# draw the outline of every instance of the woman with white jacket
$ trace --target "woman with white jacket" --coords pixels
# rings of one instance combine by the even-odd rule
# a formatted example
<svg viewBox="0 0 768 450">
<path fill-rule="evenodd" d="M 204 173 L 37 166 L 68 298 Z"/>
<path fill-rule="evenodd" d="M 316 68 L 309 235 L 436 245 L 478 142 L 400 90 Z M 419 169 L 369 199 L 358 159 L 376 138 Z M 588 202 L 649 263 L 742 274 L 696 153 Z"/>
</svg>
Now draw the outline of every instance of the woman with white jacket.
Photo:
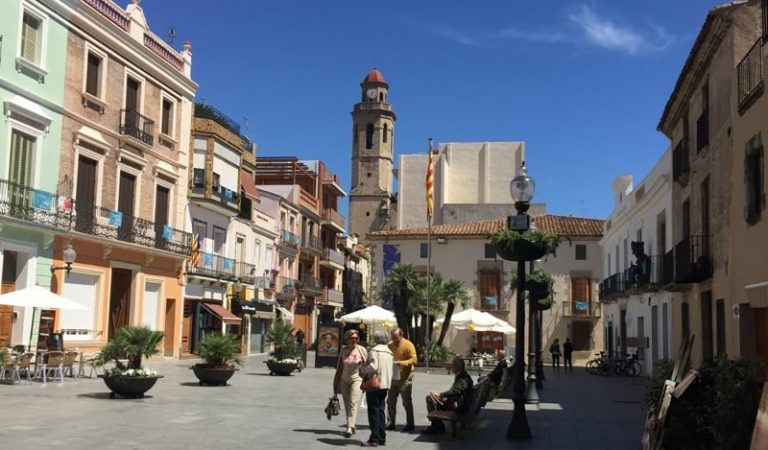
<svg viewBox="0 0 768 450">
<path fill-rule="evenodd" d="M 368 447 L 377 447 L 385 444 L 386 439 L 385 432 L 385 405 L 388 391 L 393 375 L 393 355 L 387 344 L 390 336 L 384 331 L 374 333 L 373 340 L 374 346 L 369 349 L 367 364 L 360 371 L 365 380 L 375 374 L 379 381 L 379 389 L 366 392 L 366 399 L 368 407 L 368 416 L 371 433 L 370 438 L 364 445 Z"/>
</svg>

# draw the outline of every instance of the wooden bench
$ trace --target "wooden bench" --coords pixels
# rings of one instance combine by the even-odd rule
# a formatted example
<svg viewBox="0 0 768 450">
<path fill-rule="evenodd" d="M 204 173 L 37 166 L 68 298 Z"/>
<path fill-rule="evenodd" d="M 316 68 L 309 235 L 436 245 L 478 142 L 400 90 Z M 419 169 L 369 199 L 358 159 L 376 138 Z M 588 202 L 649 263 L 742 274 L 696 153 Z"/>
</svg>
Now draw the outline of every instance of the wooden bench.
<svg viewBox="0 0 768 450">
<path fill-rule="evenodd" d="M 490 392 L 491 384 L 490 380 L 485 379 L 473 386 L 466 399 L 467 406 L 466 411 L 462 412 L 455 410 L 435 410 L 428 414 L 427 418 L 431 420 L 440 420 L 450 423 L 450 433 L 452 438 L 456 439 L 458 425 L 460 422 L 465 429 L 471 427 L 475 418 L 486 404 L 488 396 Z"/>
</svg>

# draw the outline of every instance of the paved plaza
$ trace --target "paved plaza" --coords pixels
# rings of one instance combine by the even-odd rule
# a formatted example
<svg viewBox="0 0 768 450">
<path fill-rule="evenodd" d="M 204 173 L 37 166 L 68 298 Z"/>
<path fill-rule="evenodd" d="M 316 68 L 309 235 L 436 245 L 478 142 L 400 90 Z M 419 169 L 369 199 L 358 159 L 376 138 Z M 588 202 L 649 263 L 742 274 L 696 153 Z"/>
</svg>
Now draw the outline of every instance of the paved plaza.
<svg viewBox="0 0 768 450">
<path fill-rule="evenodd" d="M 147 366 L 165 375 L 143 400 L 108 399 L 108 392 L 101 379 L 66 380 L 63 384 L 56 382 L 0 386 L 0 404 L 3 410 L 0 425 L 0 446 L 3 450 L 60 448 L 75 449 L 325 449 L 348 446 L 357 447 L 368 438 L 366 409 L 362 409 L 358 421 L 358 433 L 351 439 L 343 438 L 343 414 L 328 421 L 323 411 L 331 389 L 332 370 L 309 368 L 290 377 L 269 376 L 262 357 L 251 357 L 226 387 L 200 387 L 189 367 L 194 361 L 152 361 Z M 528 416 L 534 438 L 530 441 L 509 441 L 503 436 L 511 417 L 512 403 L 507 400 L 495 400 L 483 409 L 473 430 L 459 430 L 458 439 L 394 432 L 387 433 L 387 447 L 406 449 L 456 449 L 460 448 L 507 449 L 639 449 L 643 415 L 642 402 L 644 378 L 591 377 L 578 367 L 572 372 L 547 372 L 546 388 L 540 394 L 542 405 L 530 410 Z M 417 373 L 414 388 L 417 428 L 427 426 L 424 398 L 430 389 L 444 390 L 450 385 L 452 378 L 442 369 L 428 373 Z M 405 420 L 401 409 L 399 420 Z"/>
</svg>

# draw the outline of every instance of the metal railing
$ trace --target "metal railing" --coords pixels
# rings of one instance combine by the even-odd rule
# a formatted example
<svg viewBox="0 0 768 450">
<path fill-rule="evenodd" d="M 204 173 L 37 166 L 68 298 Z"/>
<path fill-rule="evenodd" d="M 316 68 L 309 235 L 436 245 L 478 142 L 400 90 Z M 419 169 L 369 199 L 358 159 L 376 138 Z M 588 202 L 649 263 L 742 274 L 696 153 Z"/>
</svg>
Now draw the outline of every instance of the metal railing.
<svg viewBox="0 0 768 450">
<path fill-rule="evenodd" d="M 296 292 L 296 288 L 298 284 L 298 280 L 289 277 L 279 276 L 278 279 L 278 293 L 285 296 L 294 296 Z"/>
<path fill-rule="evenodd" d="M 210 253 L 201 253 L 197 266 L 191 265 L 188 268 L 188 273 L 233 280 L 237 279 L 237 274 L 236 263 L 234 259 L 228 258 Z"/>
<path fill-rule="evenodd" d="M 685 237 L 675 245 L 675 281 L 679 283 L 688 283 L 701 281 L 710 277 L 712 273 L 712 263 L 710 249 L 710 242 L 711 236 L 707 235 L 690 235 Z"/>
<path fill-rule="evenodd" d="M 476 302 L 477 306 L 476 308 L 481 311 L 507 311 L 508 309 L 506 304 L 503 299 L 498 296 L 486 296 L 480 295 L 480 299 Z"/>
<path fill-rule="evenodd" d="M 564 300 L 562 303 L 564 316 L 574 316 L 595 317 L 599 317 L 601 312 L 600 304 L 591 301 L 569 300 Z"/>
<path fill-rule="evenodd" d="M 26 222 L 32 226 L 44 226 L 56 228 L 65 231 L 72 231 L 100 237 L 167 251 L 184 255 L 190 255 L 192 237 L 190 233 L 178 230 L 165 224 L 160 224 L 121 212 L 73 200 L 67 197 L 0 179 L 0 215 Z"/>
<path fill-rule="evenodd" d="M 121 112 L 120 133 L 131 136 L 148 145 L 153 146 L 153 131 L 154 121 L 134 110 L 123 109 Z"/>
<path fill-rule="evenodd" d="M 287 230 L 283 229 L 281 232 L 281 245 L 296 246 L 300 245 L 301 241 L 301 237 Z"/>
<path fill-rule="evenodd" d="M 303 247 L 313 250 L 317 252 L 322 252 L 322 246 L 318 237 L 313 235 L 305 235 L 301 240 Z"/>
<path fill-rule="evenodd" d="M 307 276 L 302 276 L 300 279 L 298 284 L 299 290 L 307 292 L 318 292 L 318 293 L 323 291 L 323 285 L 320 279 L 315 277 Z"/>
<path fill-rule="evenodd" d="M 737 76 L 738 108 L 740 113 L 743 113 L 748 107 L 755 96 L 764 89 L 762 62 L 762 38 L 759 38 L 747 53 L 737 66 Z"/>
<path fill-rule="evenodd" d="M 323 254 L 322 261 L 328 261 L 344 266 L 346 261 L 344 254 L 335 250 L 329 248 L 323 249 Z"/>
<path fill-rule="evenodd" d="M 241 280 L 242 283 L 249 284 L 255 284 L 256 275 L 255 277 L 256 270 L 256 266 L 253 264 L 242 262 L 236 262 L 236 277 Z"/>
<path fill-rule="evenodd" d="M 255 277 L 253 282 L 254 288 L 259 289 L 271 289 L 272 277 L 266 276 L 261 276 L 259 277 Z"/>
<path fill-rule="evenodd" d="M 342 304 L 343 302 L 343 292 L 328 288 L 323 289 L 323 301 L 327 303 L 332 302 Z"/>
</svg>

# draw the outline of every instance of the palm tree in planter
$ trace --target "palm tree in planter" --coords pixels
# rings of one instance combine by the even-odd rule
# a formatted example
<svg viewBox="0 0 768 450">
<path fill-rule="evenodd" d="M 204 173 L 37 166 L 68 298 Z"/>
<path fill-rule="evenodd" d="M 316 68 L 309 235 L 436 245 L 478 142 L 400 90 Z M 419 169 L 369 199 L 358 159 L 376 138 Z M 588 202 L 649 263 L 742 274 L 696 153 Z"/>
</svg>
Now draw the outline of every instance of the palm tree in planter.
<svg viewBox="0 0 768 450">
<path fill-rule="evenodd" d="M 228 380 L 232 377 L 236 370 L 236 365 L 241 366 L 243 361 L 239 358 L 239 344 L 235 336 L 229 335 L 223 335 L 219 333 L 207 334 L 200 344 L 199 355 L 205 362 L 196 364 L 191 367 L 199 381 L 199 385 L 226 385 Z"/>
<path fill-rule="evenodd" d="M 273 346 L 273 350 L 270 354 L 271 358 L 265 361 L 270 371 L 270 375 L 274 374 L 286 376 L 291 374 L 298 366 L 298 360 L 299 354 L 298 347 L 291 333 L 291 326 L 288 322 L 280 321 L 276 321 L 266 333 L 266 341 Z"/>
<path fill-rule="evenodd" d="M 432 334 L 432 326 L 435 316 L 442 315 L 445 309 L 444 280 L 438 274 L 434 274 L 429 279 L 429 284 L 425 276 L 420 276 L 415 283 L 415 290 L 408 303 L 407 310 L 411 317 L 417 317 L 417 327 L 413 328 L 413 334 L 411 339 L 417 349 L 421 349 L 431 340 Z M 427 294 L 429 294 L 429 311 L 427 311 Z M 411 318 L 411 326 L 413 327 L 413 321 Z"/>
<path fill-rule="evenodd" d="M 443 284 L 443 300 L 446 304 L 445 318 L 437 342 L 437 346 L 442 346 L 444 340 L 446 336 L 451 320 L 452 315 L 457 305 L 461 306 L 462 310 L 468 307 L 470 298 L 462 280 L 448 279 Z"/>
<path fill-rule="evenodd" d="M 391 298 L 393 302 L 393 307 L 398 325 L 403 331 L 405 337 L 410 340 L 414 339 L 414 331 L 411 324 L 412 315 L 409 311 L 409 303 L 414 296 L 418 288 L 419 279 L 423 277 L 415 270 L 413 265 L 405 263 L 397 263 L 387 275 L 384 282 L 382 293 L 383 299 Z"/>
<path fill-rule="evenodd" d="M 127 397 L 138 398 L 143 398 L 145 393 L 152 388 L 161 375 L 142 366 L 142 358 L 149 358 L 159 353 L 164 334 L 160 331 L 155 331 L 146 326 L 126 326 L 118 330 L 116 337 L 103 346 L 99 355 L 94 362 L 98 365 L 103 365 L 109 362 L 114 363 L 114 367 L 99 377 L 104 379 L 106 385 L 111 390 L 110 398 L 114 398 L 116 394 Z"/>
</svg>

